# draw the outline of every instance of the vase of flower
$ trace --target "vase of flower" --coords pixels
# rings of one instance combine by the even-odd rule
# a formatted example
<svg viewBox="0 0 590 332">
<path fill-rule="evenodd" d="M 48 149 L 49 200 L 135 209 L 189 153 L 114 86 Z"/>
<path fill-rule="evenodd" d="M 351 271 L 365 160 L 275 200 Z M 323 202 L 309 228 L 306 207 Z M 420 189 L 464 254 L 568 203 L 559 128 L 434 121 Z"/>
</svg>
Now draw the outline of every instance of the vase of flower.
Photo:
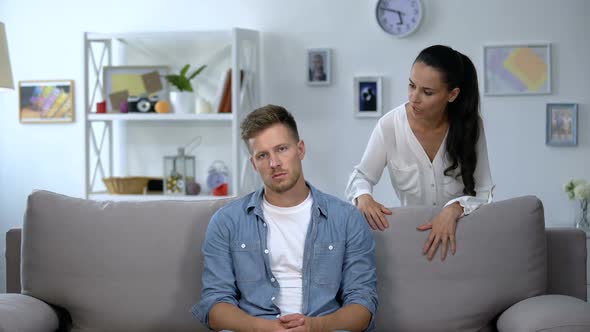
<svg viewBox="0 0 590 332">
<path fill-rule="evenodd" d="M 575 220 L 574 223 L 575 227 L 586 230 L 590 230 L 590 224 L 588 218 L 588 202 L 590 199 L 590 185 L 584 180 L 572 180 L 565 184 L 565 191 L 568 195 L 571 200 L 575 199 L 576 200 L 574 216 Z"/>
<path fill-rule="evenodd" d="M 588 199 L 579 199 L 578 202 L 576 210 L 575 221 L 576 219 L 575 227 L 577 228 L 586 229 L 590 229 L 590 224 L 588 220 Z"/>
<path fill-rule="evenodd" d="M 179 74 L 167 75 L 166 78 L 170 84 L 172 84 L 177 90 L 170 92 L 171 103 L 175 113 L 187 113 L 191 114 L 195 113 L 195 106 L 196 98 L 191 81 L 205 69 L 206 65 L 201 66 L 190 75 L 189 72 L 190 64 L 186 64 L 180 71 Z"/>
</svg>

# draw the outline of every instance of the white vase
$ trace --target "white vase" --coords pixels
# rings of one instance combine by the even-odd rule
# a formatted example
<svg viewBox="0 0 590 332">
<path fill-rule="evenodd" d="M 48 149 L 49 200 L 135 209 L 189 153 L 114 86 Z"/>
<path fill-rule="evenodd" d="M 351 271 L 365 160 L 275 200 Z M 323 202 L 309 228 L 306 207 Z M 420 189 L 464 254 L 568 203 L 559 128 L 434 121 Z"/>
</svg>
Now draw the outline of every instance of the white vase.
<svg viewBox="0 0 590 332">
<path fill-rule="evenodd" d="M 211 105 L 208 101 L 201 97 L 197 97 L 196 100 L 196 113 L 199 114 L 203 114 L 212 113 L 212 110 Z"/>
<path fill-rule="evenodd" d="M 172 107 L 175 113 L 194 114 L 195 112 L 195 92 L 185 92 L 187 91 L 180 92 L 176 91 L 172 91 L 170 94 L 170 98 Z"/>
</svg>

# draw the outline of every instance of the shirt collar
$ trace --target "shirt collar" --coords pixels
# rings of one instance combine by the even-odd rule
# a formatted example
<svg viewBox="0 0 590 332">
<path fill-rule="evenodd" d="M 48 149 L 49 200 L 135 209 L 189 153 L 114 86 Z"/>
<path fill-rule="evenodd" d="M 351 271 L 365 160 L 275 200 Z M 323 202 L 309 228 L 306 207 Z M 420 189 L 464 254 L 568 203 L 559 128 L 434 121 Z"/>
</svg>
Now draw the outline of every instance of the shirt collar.
<svg viewBox="0 0 590 332">
<path fill-rule="evenodd" d="M 328 216 L 327 202 L 326 201 L 325 194 L 318 190 L 306 181 L 305 183 L 310 190 L 313 199 L 312 210 L 312 215 L 316 211 L 323 215 L 327 218 Z M 264 191 L 264 186 L 254 192 L 252 194 L 246 207 L 246 214 L 253 210 L 255 214 L 261 217 L 263 216 L 262 208 L 262 204 Z"/>
</svg>

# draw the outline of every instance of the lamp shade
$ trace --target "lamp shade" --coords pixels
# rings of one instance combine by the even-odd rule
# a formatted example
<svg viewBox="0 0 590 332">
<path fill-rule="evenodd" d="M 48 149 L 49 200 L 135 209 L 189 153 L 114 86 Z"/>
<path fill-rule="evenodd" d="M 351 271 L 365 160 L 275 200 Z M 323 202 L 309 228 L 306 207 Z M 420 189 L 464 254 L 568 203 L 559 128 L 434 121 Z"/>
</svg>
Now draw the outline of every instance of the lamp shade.
<svg viewBox="0 0 590 332">
<path fill-rule="evenodd" d="M 10 89 L 14 89 L 12 74 L 8 49 L 7 39 L 5 31 L 4 23 L 0 22 L 0 90 Z"/>
</svg>

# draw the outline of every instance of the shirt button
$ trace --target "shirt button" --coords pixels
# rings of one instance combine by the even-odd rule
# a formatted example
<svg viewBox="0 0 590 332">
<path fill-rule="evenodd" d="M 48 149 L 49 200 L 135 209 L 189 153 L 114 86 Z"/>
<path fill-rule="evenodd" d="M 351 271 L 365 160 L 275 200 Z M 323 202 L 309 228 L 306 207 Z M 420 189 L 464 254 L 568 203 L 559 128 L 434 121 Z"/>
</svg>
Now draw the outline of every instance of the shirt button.
<svg viewBox="0 0 590 332">
<path fill-rule="evenodd" d="M 276 279 L 274 277 L 269 280 L 273 283 L 274 283 Z"/>
<path fill-rule="evenodd" d="M 274 301 L 275 299 L 274 295 L 272 298 L 271 296 L 271 301 Z"/>
<path fill-rule="evenodd" d="M 276 317 L 279 318 L 280 318 L 280 314 L 277 314 Z"/>
<path fill-rule="evenodd" d="M 263 226 L 266 227 L 267 227 L 266 223 L 263 223 Z"/>
<path fill-rule="evenodd" d="M 433 183 L 432 182 L 431 187 L 435 187 L 435 184 Z"/>
<path fill-rule="evenodd" d="M 242 250 L 243 249 L 247 246 L 243 243 L 241 245 Z"/>
<path fill-rule="evenodd" d="M 436 202 L 433 202 L 432 205 L 435 206 L 437 205 Z"/>
<path fill-rule="evenodd" d="M 268 248 L 267 250 L 266 248 L 264 251 L 265 254 L 268 254 L 269 252 Z"/>
<path fill-rule="evenodd" d="M 329 245 L 328 249 L 331 250 L 333 250 L 333 246 L 331 245 Z"/>
</svg>

